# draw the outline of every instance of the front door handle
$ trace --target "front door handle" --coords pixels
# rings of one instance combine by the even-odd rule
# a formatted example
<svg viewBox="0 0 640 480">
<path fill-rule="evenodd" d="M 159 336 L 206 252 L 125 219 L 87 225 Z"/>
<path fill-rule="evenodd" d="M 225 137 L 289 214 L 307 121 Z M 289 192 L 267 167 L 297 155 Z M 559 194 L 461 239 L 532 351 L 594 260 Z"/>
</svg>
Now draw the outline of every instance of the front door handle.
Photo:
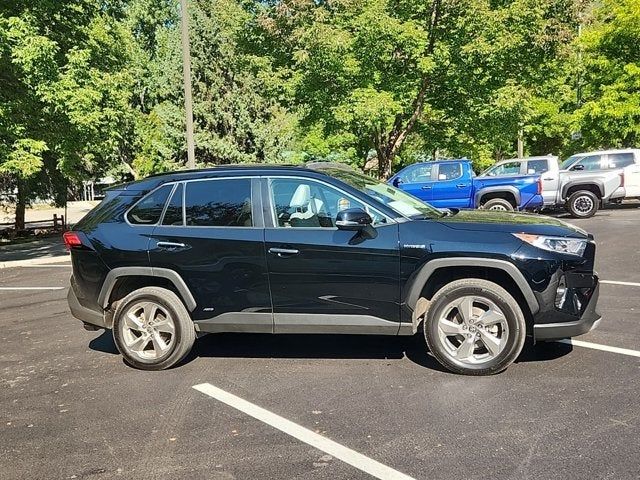
<svg viewBox="0 0 640 480">
<path fill-rule="evenodd" d="M 543 178 L 543 180 L 548 181 L 550 181 L 554 179 L 552 178 Z"/>
<path fill-rule="evenodd" d="M 426 186 L 422 186 L 421 189 L 424 190 L 428 190 L 432 188 L 432 186 L 428 185 L 424 185 Z"/>
<path fill-rule="evenodd" d="M 456 187 L 459 188 L 464 188 L 468 186 L 467 184 L 457 184 Z"/>
<path fill-rule="evenodd" d="M 160 249 L 165 249 L 169 250 L 174 249 L 182 249 L 187 247 L 187 245 L 183 243 L 170 242 L 166 242 L 160 241 L 161 242 L 157 242 L 156 247 Z"/>
<path fill-rule="evenodd" d="M 279 248 L 275 248 L 271 247 L 273 248 L 269 248 L 268 253 L 277 255 L 280 257 L 289 256 L 299 254 L 299 250 L 295 249 Z"/>
</svg>

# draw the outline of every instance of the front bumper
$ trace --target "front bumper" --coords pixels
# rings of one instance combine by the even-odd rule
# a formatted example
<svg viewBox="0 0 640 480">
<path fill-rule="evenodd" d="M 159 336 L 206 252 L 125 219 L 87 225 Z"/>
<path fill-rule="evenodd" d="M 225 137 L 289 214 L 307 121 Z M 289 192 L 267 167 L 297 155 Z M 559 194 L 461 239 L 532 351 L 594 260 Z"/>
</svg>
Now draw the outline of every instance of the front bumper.
<svg viewBox="0 0 640 480">
<path fill-rule="evenodd" d="M 592 285 L 585 288 L 585 284 L 576 286 L 589 292 L 589 296 L 587 304 L 581 310 L 581 314 L 578 319 L 573 320 L 568 316 L 566 317 L 568 321 L 549 323 L 536 323 L 533 327 L 534 340 L 549 340 L 573 337 L 584 334 L 596 328 L 601 319 L 601 315 L 597 312 L 596 308 L 599 295 L 599 287 L 598 276 L 592 275 Z M 574 287 L 568 282 L 569 291 Z"/>
<path fill-rule="evenodd" d="M 81 305 L 76 295 L 72 283 L 72 285 L 67 294 L 67 299 L 71 313 L 74 317 L 80 320 L 85 324 L 91 325 L 95 327 L 105 329 L 110 328 L 107 324 L 104 314 L 85 307 Z"/>
</svg>

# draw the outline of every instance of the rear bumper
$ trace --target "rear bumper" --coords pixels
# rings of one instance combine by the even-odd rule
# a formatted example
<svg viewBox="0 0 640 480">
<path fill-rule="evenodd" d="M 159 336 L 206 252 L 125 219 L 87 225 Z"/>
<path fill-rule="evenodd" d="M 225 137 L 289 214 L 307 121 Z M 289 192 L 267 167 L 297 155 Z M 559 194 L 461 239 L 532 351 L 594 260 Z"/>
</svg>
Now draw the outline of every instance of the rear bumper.
<svg viewBox="0 0 640 480">
<path fill-rule="evenodd" d="M 110 328 L 107 325 L 104 314 L 85 307 L 80 304 L 76 295 L 72 284 L 71 288 L 68 289 L 67 299 L 71 313 L 74 317 L 82 321 L 82 322 L 96 327 L 105 329 Z"/>
<path fill-rule="evenodd" d="M 594 283 L 593 289 L 588 302 L 579 319 L 570 321 L 554 323 L 538 323 L 533 326 L 534 340 L 549 340 L 574 337 L 587 333 L 597 327 L 601 319 L 601 315 L 597 312 L 596 308 L 599 295 L 599 285 L 597 277 L 593 275 Z"/>
</svg>

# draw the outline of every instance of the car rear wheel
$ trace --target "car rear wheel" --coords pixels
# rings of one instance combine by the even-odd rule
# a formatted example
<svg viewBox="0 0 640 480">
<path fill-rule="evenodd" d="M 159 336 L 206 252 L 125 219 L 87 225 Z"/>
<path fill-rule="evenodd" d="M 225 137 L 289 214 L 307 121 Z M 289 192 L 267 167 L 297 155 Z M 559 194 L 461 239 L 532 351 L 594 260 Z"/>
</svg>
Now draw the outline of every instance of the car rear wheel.
<svg viewBox="0 0 640 480">
<path fill-rule="evenodd" d="M 169 368 L 180 362 L 190 352 L 195 340 L 195 331 L 193 323 L 186 308 L 174 292 L 160 287 L 144 287 L 129 294 L 120 302 L 114 315 L 113 335 L 117 348 L 123 356 L 126 363 L 136 368 L 146 370 L 161 370 Z"/>
<path fill-rule="evenodd" d="M 587 190 L 583 191 L 579 191 L 572 194 L 568 199 L 566 207 L 570 214 L 575 218 L 589 218 L 596 214 L 599 207 L 599 199 L 593 192 Z"/>
<path fill-rule="evenodd" d="M 513 211 L 514 209 L 513 205 L 509 201 L 505 199 L 499 198 L 495 198 L 489 200 L 483 204 L 482 208 L 486 210 L 503 211 Z"/>
<path fill-rule="evenodd" d="M 524 315 L 516 300 L 503 288 L 492 282 L 479 279 L 464 279 L 452 282 L 441 288 L 433 297 L 423 328 L 429 350 L 442 365 L 454 372 L 469 375 L 489 375 L 499 373 L 508 367 L 519 355 L 524 345 L 526 330 Z"/>
</svg>

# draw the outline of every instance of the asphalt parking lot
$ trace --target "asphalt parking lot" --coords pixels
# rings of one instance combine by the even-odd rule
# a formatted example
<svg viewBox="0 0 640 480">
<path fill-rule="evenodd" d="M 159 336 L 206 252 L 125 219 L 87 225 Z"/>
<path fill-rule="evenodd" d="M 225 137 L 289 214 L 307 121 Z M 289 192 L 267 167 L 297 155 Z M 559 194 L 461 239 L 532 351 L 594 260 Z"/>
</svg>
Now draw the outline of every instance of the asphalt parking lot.
<svg viewBox="0 0 640 480">
<path fill-rule="evenodd" d="M 426 353 L 421 338 L 349 336 L 283 336 L 224 334 L 201 337 L 185 364 L 165 372 L 139 372 L 124 365 L 108 333 L 87 332 L 69 314 L 65 298 L 70 268 L 66 264 L 0 269 L 0 479 L 124 478 L 129 479 L 364 479 L 377 472 L 379 478 L 452 479 L 635 479 L 640 478 L 639 435 L 640 431 L 640 208 L 621 208 L 601 211 L 593 219 L 572 222 L 595 234 L 598 246 L 597 269 L 602 283 L 599 309 L 604 318 L 597 330 L 578 339 L 585 344 L 552 343 L 527 346 L 517 363 L 498 376 L 475 378 L 448 374 Z"/>
</svg>

